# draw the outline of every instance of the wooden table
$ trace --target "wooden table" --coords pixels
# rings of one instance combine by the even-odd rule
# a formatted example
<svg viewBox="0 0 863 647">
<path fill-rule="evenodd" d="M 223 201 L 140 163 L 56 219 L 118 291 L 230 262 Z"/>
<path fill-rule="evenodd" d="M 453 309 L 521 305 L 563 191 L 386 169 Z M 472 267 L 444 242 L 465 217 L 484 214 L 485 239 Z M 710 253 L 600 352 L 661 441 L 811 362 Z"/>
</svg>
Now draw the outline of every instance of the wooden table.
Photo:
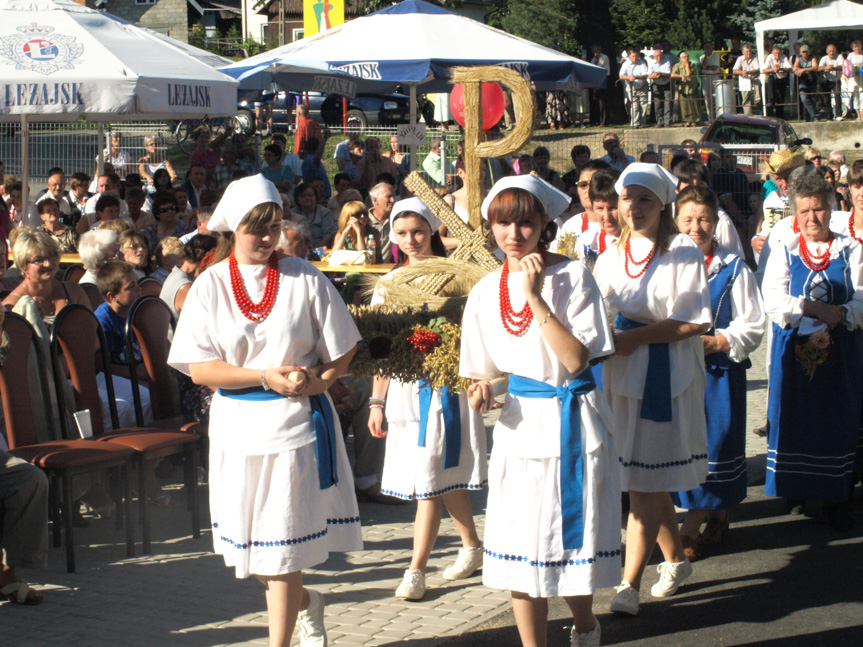
<svg viewBox="0 0 863 647">
<path fill-rule="evenodd" d="M 330 265 L 326 263 L 315 261 L 310 263 L 324 273 L 350 273 L 354 272 L 367 273 L 385 274 L 391 271 L 396 265 L 392 264 L 360 265 Z M 61 265 L 81 264 L 80 255 L 75 253 L 61 254 L 60 261 Z"/>
</svg>

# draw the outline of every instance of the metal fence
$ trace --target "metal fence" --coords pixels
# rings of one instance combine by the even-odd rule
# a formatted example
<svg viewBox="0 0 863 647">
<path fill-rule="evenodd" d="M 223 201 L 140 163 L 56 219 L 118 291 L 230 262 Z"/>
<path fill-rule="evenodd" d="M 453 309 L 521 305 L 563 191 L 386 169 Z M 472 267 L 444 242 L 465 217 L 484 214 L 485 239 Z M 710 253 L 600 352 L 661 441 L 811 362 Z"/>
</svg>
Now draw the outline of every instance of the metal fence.
<svg viewBox="0 0 863 647">
<path fill-rule="evenodd" d="M 103 125 L 103 138 L 100 142 L 98 123 L 82 120 L 70 122 L 51 122 L 31 123 L 29 129 L 29 175 L 31 187 L 37 190 L 45 185 L 50 168 L 61 167 L 68 177 L 77 172 L 83 172 L 92 177 L 96 172 L 98 155 L 109 146 L 111 132 L 119 132 L 122 136 L 122 149 L 128 152 L 131 163 L 125 168 L 114 169 L 123 177 L 128 173 L 138 173 L 138 160 L 145 155 L 144 140 L 145 136 L 154 136 L 158 152 L 163 156 L 168 155 L 171 148 L 169 123 L 163 122 L 134 122 L 108 123 Z M 6 174 L 21 177 L 21 126 L 15 122 L 0 125 L 0 159 L 5 165 Z"/>
</svg>

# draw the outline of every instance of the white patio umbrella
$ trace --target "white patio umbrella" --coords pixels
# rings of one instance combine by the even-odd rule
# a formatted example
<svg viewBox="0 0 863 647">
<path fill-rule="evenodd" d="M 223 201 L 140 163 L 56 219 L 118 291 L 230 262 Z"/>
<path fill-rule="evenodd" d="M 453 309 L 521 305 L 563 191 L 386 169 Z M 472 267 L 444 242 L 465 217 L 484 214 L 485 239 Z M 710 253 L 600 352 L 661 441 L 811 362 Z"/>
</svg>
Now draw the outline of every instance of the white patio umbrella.
<svg viewBox="0 0 863 647">
<path fill-rule="evenodd" d="M 408 85 L 410 95 L 410 122 L 416 123 L 416 92 L 449 92 L 452 87 L 449 77 L 450 69 L 459 66 L 495 65 L 510 67 L 527 79 L 539 90 L 568 90 L 573 91 L 606 85 L 606 70 L 579 59 L 515 36 L 421 0 L 407 0 L 366 16 L 345 23 L 315 35 L 241 61 L 220 69 L 241 81 L 240 90 L 261 90 L 273 82 L 290 90 L 313 91 L 350 96 L 360 92 L 391 92 L 399 85 Z M 412 165 L 417 156 L 411 155 Z"/>
<path fill-rule="evenodd" d="M 25 205 L 27 197 L 28 161 L 28 124 L 29 120 L 58 121 L 72 119 L 83 113 L 100 124 L 106 120 L 161 119 L 235 114 L 236 108 L 237 82 L 214 69 L 220 58 L 105 13 L 89 9 L 70 0 L 0 0 L 0 121 L 20 120 L 22 128 L 22 169 Z"/>
</svg>

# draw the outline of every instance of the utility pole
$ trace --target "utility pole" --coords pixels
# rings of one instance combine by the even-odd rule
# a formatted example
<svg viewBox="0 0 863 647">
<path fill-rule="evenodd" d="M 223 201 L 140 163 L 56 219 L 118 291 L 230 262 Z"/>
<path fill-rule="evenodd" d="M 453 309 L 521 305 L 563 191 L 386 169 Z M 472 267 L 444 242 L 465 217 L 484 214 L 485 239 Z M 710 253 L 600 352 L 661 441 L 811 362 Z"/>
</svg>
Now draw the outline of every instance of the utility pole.
<svg viewBox="0 0 863 647">
<path fill-rule="evenodd" d="M 279 0 L 279 46 L 283 46 L 286 40 L 285 27 L 285 0 Z"/>
</svg>

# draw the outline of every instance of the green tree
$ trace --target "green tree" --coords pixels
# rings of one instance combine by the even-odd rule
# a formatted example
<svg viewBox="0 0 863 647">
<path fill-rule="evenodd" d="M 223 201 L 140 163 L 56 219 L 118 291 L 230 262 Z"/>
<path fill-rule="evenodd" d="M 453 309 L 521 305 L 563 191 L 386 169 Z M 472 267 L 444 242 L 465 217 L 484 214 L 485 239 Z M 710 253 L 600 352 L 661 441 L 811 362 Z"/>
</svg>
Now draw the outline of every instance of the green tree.
<svg viewBox="0 0 863 647">
<path fill-rule="evenodd" d="M 189 38 L 189 45 L 203 49 L 206 45 L 206 35 L 204 25 L 200 23 L 196 23 L 192 29 Z"/>
<path fill-rule="evenodd" d="M 671 1 L 663 0 L 609 0 L 610 10 L 612 20 L 618 34 L 618 40 L 625 44 L 632 44 L 640 48 L 650 48 L 655 41 L 667 38 L 672 41 L 669 26 L 676 20 L 678 13 L 678 4 L 676 0 Z"/>
</svg>

